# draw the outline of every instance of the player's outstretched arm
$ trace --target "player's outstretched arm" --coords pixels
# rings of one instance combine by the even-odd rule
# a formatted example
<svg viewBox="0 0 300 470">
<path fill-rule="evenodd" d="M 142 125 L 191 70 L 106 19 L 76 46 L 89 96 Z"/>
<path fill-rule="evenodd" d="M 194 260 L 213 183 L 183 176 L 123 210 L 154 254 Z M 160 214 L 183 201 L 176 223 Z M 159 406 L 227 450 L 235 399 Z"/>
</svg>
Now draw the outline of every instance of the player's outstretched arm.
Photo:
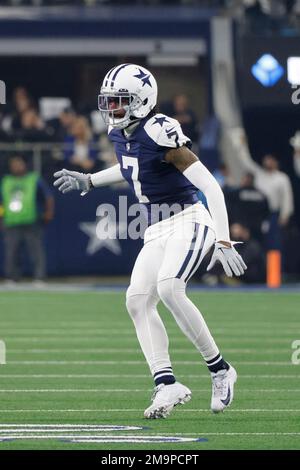
<svg viewBox="0 0 300 470">
<path fill-rule="evenodd" d="M 109 168 L 98 172 L 93 174 L 86 174 L 69 170 L 63 169 L 53 174 L 55 178 L 57 178 L 54 182 L 54 186 L 58 187 L 59 191 L 65 194 L 73 190 L 78 190 L 82 191 L 82 195 L 84 195 L 92 189 L 92 188 L 104 186 L 123 181 L 123 177 L 121 173 L 120 167 L 119 163 Z"/>
<path fill-rule="evenodd" d="M 215 227 L 216 241 L 214 251 L 209 265 L 207 269 L 211 269 L 217 261 L 221 262 L 225 272 L 230 277 L 234 274 L 238 276 L 242 275 L 247 267 L 242 258 L 235 249 L 230 239 L 227 211 L 223 193 L 217 181 L 204 165 L 199 160 L 196 155 L 184 146 L 179 148 L 170 150 L 166 153 L 165 160 L 169 163 L 174 164 L 184 175 L 191 183 L 205 194 L 212 219 Z"/>
</svg>

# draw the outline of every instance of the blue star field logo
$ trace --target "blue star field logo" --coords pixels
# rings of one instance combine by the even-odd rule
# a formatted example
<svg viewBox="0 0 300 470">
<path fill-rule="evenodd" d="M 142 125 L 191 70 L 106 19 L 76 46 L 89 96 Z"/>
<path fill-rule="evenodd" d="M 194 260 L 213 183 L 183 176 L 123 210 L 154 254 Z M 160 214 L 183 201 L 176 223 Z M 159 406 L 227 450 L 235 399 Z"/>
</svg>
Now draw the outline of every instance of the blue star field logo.
<svg viewBox="0 0 300 470">
<path fill-rule="evenodd" d="M 266 87 L 270 87 L 276 84 L 280 79 L 284 73 L 284 69 L 274 57 L 270 54 L 265 54 L 252 66 L 251 71 L 253 75 L 262 85 Z"/>
<path fill-rule="evenodd" d="M 164 117 L 155 117 L 155 121 L 151 124 L 153 125 L 156 124 L 160 124 L 161 128 L 162 127 L 164 122 L 171 122 L 167 120 L 166 117 L 162 116 Z"/>
<path fill-rule="evenodd" d="M 148 74 L 144 73 L 141 69 L 139 69 L 140 73 L 133 76 L 141 80 L 143 83 L 142 87 L 146 86 L 144 85 L 150 85 L 148 86 L 152 87 L 150 80 L 150 74 Z"/>
</svg>

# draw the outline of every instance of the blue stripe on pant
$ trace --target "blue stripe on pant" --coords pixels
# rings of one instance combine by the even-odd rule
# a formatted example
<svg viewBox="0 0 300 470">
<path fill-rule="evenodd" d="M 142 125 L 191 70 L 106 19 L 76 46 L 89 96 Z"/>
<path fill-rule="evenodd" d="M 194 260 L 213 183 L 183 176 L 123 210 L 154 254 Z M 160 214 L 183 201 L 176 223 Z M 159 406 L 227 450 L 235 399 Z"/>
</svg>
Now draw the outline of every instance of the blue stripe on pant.
<svg viewBox="0 0 300 470">
<path fill-rule="evenodd" d="M 190 246 L 189 250 L 181 267 L 177 275 L 176 274 L 176 278 L 181 278 L 191 258 L 194 251 L 194 246 L 198 235 L 200 223 L 195 223 L 194 231 L 192 240 Z"/>
<path fill-rule="evenodd" d="M 196 270 L 201 259 L 202 252 L 205 242 L 208 231 L 208 227 L 206 226 L 205 225 L 203 236 L 199 250 L 198 254 L 194 263 L 191 269 L 185 279 L 185 282 L 187 282 L 194 273 Z"/>
<path fill-rule="evenodd" d="M 195 251 L 195 243 L 199 234 L 199 228 L 200 224 L 196 223 L 195 224 L 193 238 L 190 245 L 190 248 L 178 273 L 175 278 L 182 278 L 183 275 L 191 259 L 193 254 Z M 205 226 L 203 236 L 200 247 L 199 246 L 199 251 L 194 262 L 186 275 L 185 274 L 184 282 L 187 282 L 193 273 L 197 266 L 201 258 L 202 250 L 204 245 L 208 230 L 208 226 Z"/>
</svg>

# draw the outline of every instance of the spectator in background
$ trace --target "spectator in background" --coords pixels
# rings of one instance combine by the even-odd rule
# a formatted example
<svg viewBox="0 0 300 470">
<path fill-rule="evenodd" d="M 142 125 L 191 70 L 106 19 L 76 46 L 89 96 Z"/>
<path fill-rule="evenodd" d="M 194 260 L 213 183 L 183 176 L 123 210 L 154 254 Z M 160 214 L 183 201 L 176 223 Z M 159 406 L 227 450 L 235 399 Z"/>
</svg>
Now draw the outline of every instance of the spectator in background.
<svg viewBox="0 0 300 470">
<path fill-rule="evenodd" d="M 293 155 L 293 161 L 295 174 L 299 177 L 300 177 L 300 131 L 298 130 L 295 134 L 290 140 L 290 144 L 291 144 L 294 150 Z"/>
<path fill-rule="evenodd" d="M 255 176 L 255 186 L 265 195 L 268 200 L 270 209 L 273 216 L 277 219 L 280 226 L 283 227 L 287 226 L 290 218 L 294 211 L 293 194 L 289 176 L 279 170 L 279 163 L 277 159 L 274 155 L 268 154 L 263 157 L 262 163 L 263 167 L 256 167 Z"/>
<path fill-rule="evenodd" d="M 35 108 L 29 108 L 24 111 L 21 116 L 21 127 L 16 135 L 19 139 L 30 142 L 40 141 L 44 141 L 49 139 L 53 134 L 52 129 L 47 127 L 40 116 Z"/>
<path fill-rule="evenodd" d="M 218 168 L 213 172 L 213 176 L 215 177 L 222 189 L 225 195 L 235 189 L 234 181 L 229 169 L 227 165 L 223 162 L 221 162 Z"/>
<path fill-rule="evenodd" d="M 184 134 L 190 137 L 193 143 L 198 143 L 198 122 L 195 114 L 189 105 L 188 97 L 184 94 L 178 94 L 174 97 L 173 104 L 173 110 L 171 116 L 180 122 L 181 126 Z"/>
<path fill-rule="evenodd" d="M 33 266 L 33 276 L 37 286 L 39 286 L 46 276 L 45 256 L 43 244 L 43 224 L 50 222 L 53 218 L 54 214 L 54 200 L 48 187 L 37 173 L 29 171 L 23 158 L 19 156 L 15 156 L 9 160 L 9 173 L 2 178 L 0 190 L 2 223 L 3 227 L 5 256 L 5 277 L 10 282 L 18 281 L 20 276 L 18 259 L 19 251 L 21 244 L 25 241 Z"/>
<path fill-rule="evenodd" d="M 270 154 L 265 155 L 262 160 L 262 167 L 251 158 L 245 135 L 244 130 L 240 128 L 236 128 L 231 130 L 231 136 L 232 142 L 237 151 L 232 153 L 232 157 L 235 159 L 234 164 L 247 172 L 251 172 L 255 178 L 255 187 L 263 193 L 267 199 L 270 208 L 269 231 L 267 239 L 267 249 L 281 249 L 282 245 L 282 228 L 286 228 L 294 211 L 294 205 L 292 188 L 290 180 L 287 174 L 279 170 L 279 164 L 277 159 L 274 155 Z"/>
<path fill-rule="evenodd" d="M 64 158 L 66 162 L 73 166 L 75 170 L 83 171 L 81 170 L 90 171 L 95 168 L 97 153 L 96 144 L 92 137 L 92 133 L 87 120 L 85 117 L 79 116 L 74 121 L 71 128 L 70 133 L 64 140 L 65 144 Z"/>
<path fill-rule="evenodd" d="M 70 107 L 64 109 L 57 118 L 49 120 L 48 123 L 52 128 L 55 136 L 55 140 L 59 142 L 64 140 L 67 135 L 71 134 L 71 130 L 77 116 L 75 110 Z"/>
<path fill-rule="evenodd" d="M 263 224 L 269 219 L 269 208 L 266 196 L 254 186 L 254 175 L 251 173 L 246 173 L 241 180 L 241 187 L 228 193 L 227 194 L 227 204 L 229 208 L 230 219 L 231 223 L 239 223 L 248 226 L 255 239 L 262 240 L 263 232 Z"/>
<path fill-rule="evenodd" d="M 33 101 L 27 90 L 23 87 L 17 87 L 13 93 L 13 114 L 11 126 L 12 130 L 19 130 L 22 126 L 21 122 L 23 113 L 25 112 L 34 106 Z"/>
</svg>

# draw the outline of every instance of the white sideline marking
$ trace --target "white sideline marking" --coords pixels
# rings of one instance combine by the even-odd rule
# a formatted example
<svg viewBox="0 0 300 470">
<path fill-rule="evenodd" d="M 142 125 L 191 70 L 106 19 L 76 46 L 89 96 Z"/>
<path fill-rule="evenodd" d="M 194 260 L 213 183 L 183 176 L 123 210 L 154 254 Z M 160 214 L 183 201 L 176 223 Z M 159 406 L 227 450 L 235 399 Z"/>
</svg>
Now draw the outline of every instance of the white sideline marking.
<svg viewBox="0 0 300 470">
<path fill-rule="evenodd" d="M 66 365 L 70 364 L 77 365 L 127 365 L 145 365 L 145 360 L 137 361 L 116 361 L 94 360 L 81 361 L 57 360 L 48 361 L 38 360 L 28 361 L 8 361 L 8 364 L 21 365 Z M 285 365 L 294 366 L 290 361 L 235 361 L 235 364 L 240 365 L 246 365 L 250 366 L 254 365 L 269 366 L 287 366 Z M 200 356 L 198 361 L 185 361 L 175 360 L 173 364 L 182 365 L 199 365 L 201 360 Z"/>
<path fill-rule="evenodd" d="M 79 379 L 91 379 L 95 378 L 120 379 L 130 378 L 139 379 L 147 379 L 151 380 L 151 376 L 148 374 L 130 374 L 126 375 L 112 374 L 50 374 L 1 374 L 0 372 L 0 377 L 5 378 L 34 378 L 38 379 L 43 378 L 59 379 L 57 378 L 72 379 L 74 378 Z M 283 375 L 253 375 L 249 374 L 247 375 L 239 374 L 239 379 L 296 379 L 300 380 L 300 375 L 293 375 L 289 374 Z M 194 374 L 188 375 L 184 374 L 180 374 L 180 378 L 195 379 L 209 379 L 209 373 L 205 374 L 200 374 L 198 375 Z"/>
<path fill-rule="evenodd" d="M 121 408 L 123 409 L 10 409 L 12 410 L 6 409 L 0 410 L 0 413 L 57 413 L 76 413 L 89 412 L 93 413 L 97 412 L 110 413 L 122 413 L 126 412 L 143 413 L 143 409 L 127 409 Z M 226 413 L 265 413 L 273 413 L 277 412 L 279 413 L 283 412 L 300 413 L 300 408 L 298 409 L 230 409 L 226 410 Z M 211 409 L 181 409 L 180 412 L 183 413 L 211 413 Z"/>
</svg>

